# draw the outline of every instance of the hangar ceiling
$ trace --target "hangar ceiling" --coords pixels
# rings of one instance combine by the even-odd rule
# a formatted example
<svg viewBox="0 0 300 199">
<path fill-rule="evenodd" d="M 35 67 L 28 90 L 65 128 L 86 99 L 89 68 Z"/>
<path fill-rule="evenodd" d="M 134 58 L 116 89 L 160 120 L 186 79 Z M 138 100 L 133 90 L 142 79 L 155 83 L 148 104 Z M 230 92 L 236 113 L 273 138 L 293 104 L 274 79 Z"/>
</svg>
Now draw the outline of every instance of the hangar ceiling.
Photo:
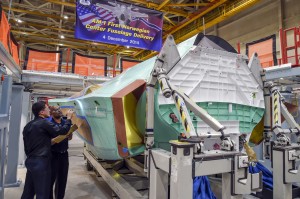
<svg viewBox="0 0 300 199">
<path fill-rule="evenodd" d="M 122 56 L 140 60 L 144 60 L 151 57 L 157 53 L 154 51 L 145 50 L 134 48 L 127 48 L 123 46 L 106 44 L 97 42 L 80 40 L 74 38 L 74 32 L 76 13 L 76 0 L 2 0 L 2 6 L 8 16 L 11 26 L 11 31 L 17 40 L 22 42 L 27 46 L 31 47 L 40 46 L 45 46 L 49 49 L 68 48 L 74 49 L 92 54 L 103 54 L 107 55 L 118 54 Z M 163 39 L 169 34 L 173 35 L 177 43 L 185 40 L 200 32 L 204 29 L 203 24 L 204 20 L 206 29 L 216 24 L 257 3 L 260 0 L 150 0 L 129 0 L 124 2 L 152 9 L 158 10 L 164 13 Z"/>
</svg>

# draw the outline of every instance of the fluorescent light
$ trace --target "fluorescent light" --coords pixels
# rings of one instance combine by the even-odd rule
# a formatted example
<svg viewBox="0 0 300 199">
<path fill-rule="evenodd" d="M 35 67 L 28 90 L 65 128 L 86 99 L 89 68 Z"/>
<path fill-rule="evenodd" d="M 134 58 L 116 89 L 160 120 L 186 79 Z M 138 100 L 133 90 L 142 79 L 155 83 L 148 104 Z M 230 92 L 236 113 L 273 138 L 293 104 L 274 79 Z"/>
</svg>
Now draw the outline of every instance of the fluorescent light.
<svg viewBox="0 0 300 199">
<path fill-rule="evenodd" d="M 70 18 L 66 15 L 64 15 L 64 19 L 67 19 Z"/>
<path fill-rule="evenodd" d="M 66 37 L 64 35 L 60 35 L 60 38 L 63 39 Z"/>
</svg>

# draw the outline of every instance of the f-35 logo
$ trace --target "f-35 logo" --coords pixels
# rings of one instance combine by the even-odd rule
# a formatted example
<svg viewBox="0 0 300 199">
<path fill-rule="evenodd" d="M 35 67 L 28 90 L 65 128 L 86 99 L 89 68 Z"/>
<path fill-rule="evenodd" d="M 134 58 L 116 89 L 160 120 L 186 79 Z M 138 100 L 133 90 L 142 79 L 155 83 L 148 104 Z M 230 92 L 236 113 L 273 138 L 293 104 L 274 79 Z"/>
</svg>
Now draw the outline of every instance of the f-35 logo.
<svg viewBox="0 0 300 199">
<path fill-rule="evenodd" d="M 87 6 L 89 6 L 91 4 L 90 0 L 80 0 L 80 4 Z"/>
</svg>

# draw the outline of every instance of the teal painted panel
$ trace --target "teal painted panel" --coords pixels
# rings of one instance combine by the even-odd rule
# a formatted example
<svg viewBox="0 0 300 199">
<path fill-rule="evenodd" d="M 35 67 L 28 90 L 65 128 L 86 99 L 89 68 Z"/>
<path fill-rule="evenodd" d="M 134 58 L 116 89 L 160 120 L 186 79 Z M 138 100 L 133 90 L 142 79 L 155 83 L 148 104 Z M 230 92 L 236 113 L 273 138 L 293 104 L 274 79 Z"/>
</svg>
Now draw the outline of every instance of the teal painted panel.
<svg viewBox="0 0 300 199">
<path fill-rule="evenodd" d="M 232 111 L 233 112 L 229 113 L 229 103 L 213 102 L 200 102 L 202 103 L 197 103 L 200 107 L 204 108 L 211 116 L 215 118 L 219 121 L 239 121 L 239 129 L 241 133 L 251 133 L 253 129 L 261 119 L 264 113 L 264 109 L 262 108 L 247 106 L 246 105 L 232 104 Z M 166 105 L 159 105 L 157 100 L 155 100 L 154 131 L 155 147 L 161 148 L 166 150 L 170 150 L 170 146 L 169 141 L 178 139 L 179 132 L 185 132 L 181 124 L 180 117 L 178 112 L 174 104 Z M 143 112 L 141 117 L 137 117 L 137 125 L 141 133 L 146 128 L 145 123 L 145 117 L 143 117 L 144 113 Z M 144 93 L 140 99 L 138 103 L 137 112 L 145 110 L 146 102 L 146 94 Z M 189 113 L 192 120 L 194 127 L 197 128 L 197 123 L 202 120 L 193 114 L 195 113 Z M 174 113 L 180 121 L 176 123 L 173 123 L 171 118 L 169 117 L 170 113 Z M 157 98 L 157 91 L 155 95 L 155 99 Z"/>
<path fill-rule="evenodd" d="M 240 133 L 251 133 L 253 129 L 261 119 L 264 113 L 264 109 L 262 108 L 247 106 L 246 105 L 232 104 L 232 112 L 229 113 L 229 103 L 216 102 L 210 103 L 212 102 L 200 102 L 202 103 L 197 103 L 200 107 L 204 108 L 210 115 L 219 121 L 239 121 L 239 127 Z M 176 108 L 172 103 L 171 105 L 159 105 L 159 111 L 162 117 L 164 118 L 165 122 L 174 127 L 178 133 L 183 131 L 181 124 L 181 120 L 177 123 L 173 123 L 169 115 L 170 113 L 174 112 L 179 120 L 181 119 Z M 194 126 L 196 127 L 198 121 L 201 121 L 201 119 L 197 117 L 192 113 L 189 113 L 193 121 Z"/>
<path fill-rule="evenodd" d="M 78 111 L 80 114 L 86 116 L 88 122 L 91 127 L 93 139 L 93 145 L 95 149 L 99 155 L 102 159 L 120 159 L 118 152 L 116 139 L 116 135 L 114 121 L 114 116 L 112 106 L 111 98 L 105 97 L 90 97 L 86 98 L 81 98 L 76 100 L 77 103 L 76 112 Z"/>
<path fill-rule="evenodd" d="M 153 69 L 156 57 L 147 60 L 134 66 L 135 67 L 130 68 L 123 73 L 109 81 L 101 85 L 103 87 L 84 97 L 86 97 L 92 95 L 92 96 L 103 97 L 110 97 L 136 80 L 141 79 L 146 81 L 147 82 L 150 76 L 152 69 Z"/>
<path fill-rule="evenodd" d="M 111 98 L 103 97 L 82 97 L 77 99 L 74 99 L 68 102 L 59 102 L 61 108 L 74 106 L 73 107 L 76 113 L 77 117 L 86 119 L 91 129 L 93 143 L 91 143 L 79 134 L 84 141 L 89 144 L 91 149 L 94 149 L 97 156 L 103 159 L 113 160 L 117 159 L 121 159 L 118 152 L 114 122 L 114 116 L 113 114 Z M 50 102 L 51 105 L 56 105 L 55 99 Z"/>
</svg>

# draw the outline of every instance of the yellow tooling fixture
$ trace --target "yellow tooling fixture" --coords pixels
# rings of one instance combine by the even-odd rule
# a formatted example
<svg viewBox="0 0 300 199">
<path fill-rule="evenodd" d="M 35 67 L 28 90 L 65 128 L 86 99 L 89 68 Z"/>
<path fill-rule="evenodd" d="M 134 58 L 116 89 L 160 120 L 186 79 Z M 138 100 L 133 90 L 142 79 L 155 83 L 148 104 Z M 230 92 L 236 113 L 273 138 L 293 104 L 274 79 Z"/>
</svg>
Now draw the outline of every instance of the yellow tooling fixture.
<svg viewBox="0 0 300 199">
<path fill-rule="evenodd" d="M 188 119 L 190 120 L 190 118 L 185 115 L 189 115 L 189 113 L 187 109 L 183 100 L 175 93 L 174 94 L 175 104 L 178 111 L 179 111 L 181 118 L 182 123 L 184 128 L 185 128 L 186 136 L 189 137 L 190 137 L 191 130 L 194 134 L 195 132 L 194 126 L 189 125 L 193 123 L 190 121 L 188 121 Z"/>
<path fill-rule="evenodd" d="M 138 145 L 142 145 L 139 143 L 142 143 L 142 136 L 138 129 L 137 128 L 135 118 L 136 107 L 137 101 L 135 97 L 132 93 L 129 94 L 122 98 L 123 103 L 124 115 L 126 133 L 127 141 L 127 146 L 130 148 Z"/>
<path fill-rule="evenodd" d="M 279 123 L 279 105 L 280 107 L 279 100 L 279 96 L 277 92 L 274 92 L 273 97 L 273 125 L 271 126 L 275 127 L 277 125 L 282 125 L 280 124 Z"/>
</svg>

